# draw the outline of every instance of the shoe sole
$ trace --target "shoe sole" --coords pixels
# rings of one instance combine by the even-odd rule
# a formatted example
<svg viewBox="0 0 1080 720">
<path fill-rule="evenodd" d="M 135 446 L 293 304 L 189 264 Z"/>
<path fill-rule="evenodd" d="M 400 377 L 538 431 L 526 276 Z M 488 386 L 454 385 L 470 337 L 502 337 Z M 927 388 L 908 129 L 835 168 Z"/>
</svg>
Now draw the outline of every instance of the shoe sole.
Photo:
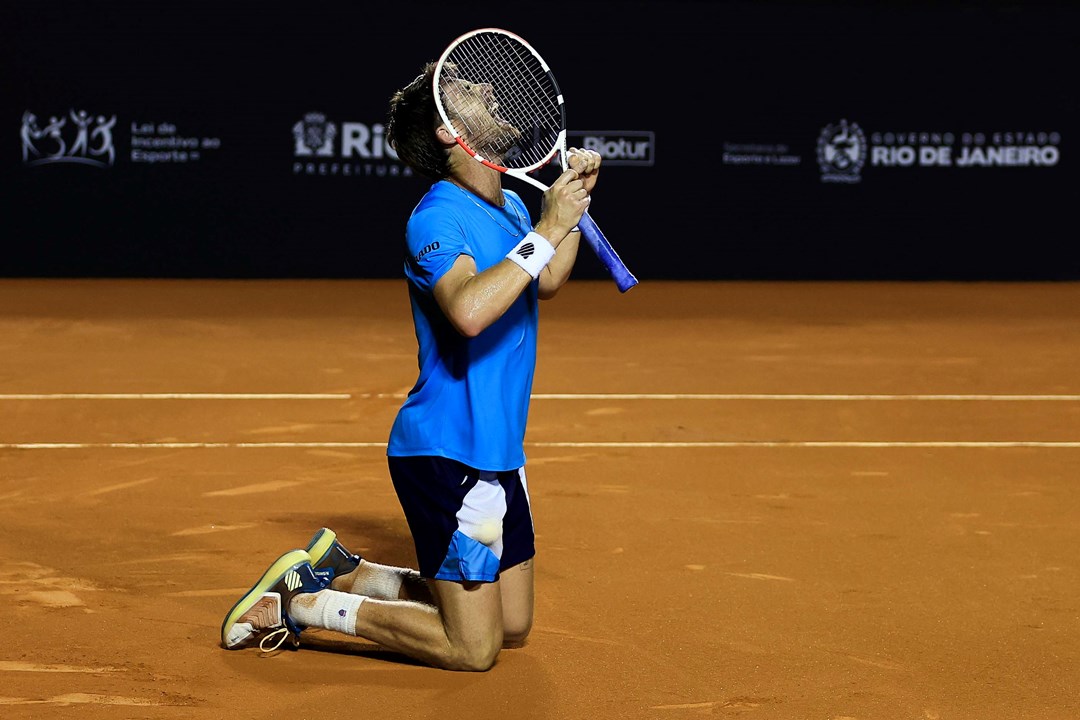
<svg viewBox="0 0 1080 720">
<path fill-rule="evenodd" d="M 246 613 L 275 585 L 296 565 L 311 561 L 309 554 L 303 550 L 296 549 L 281 556 L 266 570 L 259 580 L 230 610 L 227 614 L 221 628 L 221 644 L 227 649 L 237 649 L 245 643 L 240 641 L 230 645 L 228 641 L 229 632 L 241 617 Z"/>
<path fill-rule="evenodd" d="M 309 543 L 306 550 L 311 559 L 312 567 L 318 569 L 321 563 L 326 559 L 333 547 L 336 540 L 336 534 L 333 530 L 324 527 L 317 531 Z"/>
</svg>

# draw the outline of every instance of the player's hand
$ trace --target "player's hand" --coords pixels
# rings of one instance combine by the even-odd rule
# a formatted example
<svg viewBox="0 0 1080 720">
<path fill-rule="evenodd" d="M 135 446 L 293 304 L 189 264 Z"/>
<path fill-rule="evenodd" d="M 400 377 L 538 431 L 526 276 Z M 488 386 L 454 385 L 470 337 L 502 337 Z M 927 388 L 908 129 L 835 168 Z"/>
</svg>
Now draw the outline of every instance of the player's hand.
<svg viewBox="0 0 1080 720">
<path fill-rule="evenodd" d="M 602 158 L 600 154 L 592 150 L 584 150 L 570 147 L 567 151 L 567 163 L 569 167 L 577 171 L 587 193 L 591 193 L 596 184 Z"/>
<path fill-rule="evenodd" d="M 544 194 L 541 217 L 535 229 L 555 245 L 575 226 L 579 223 L 581 217 L 588 207 L 590 200 L 585 184 L 576 170 L 567 168 Z"/>
</svg>

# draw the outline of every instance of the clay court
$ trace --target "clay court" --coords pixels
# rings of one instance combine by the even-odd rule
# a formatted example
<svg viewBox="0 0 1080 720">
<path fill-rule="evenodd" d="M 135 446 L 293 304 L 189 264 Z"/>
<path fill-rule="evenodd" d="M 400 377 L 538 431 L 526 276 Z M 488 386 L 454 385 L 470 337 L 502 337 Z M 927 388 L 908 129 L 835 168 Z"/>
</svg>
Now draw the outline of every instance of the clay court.
<svg viewBox="0 0 1080 720">
<path fill-rule="evenodd" d="M 394 413 L 415 378 L 415 345 L 403 281 L 186 281 L 0 280 L 0 571 L 5 643 L 0 652 L 0 718 L 514 718 L 668 720 L 706 716 L 802 720 L 1066 720 L 1080 716 L 1080 373 L 1080 285 L 1073 283 L 766 283 L 646 282 L 623 296 L 608 282 L 574 281 L 541 310 L 540 354 L 526 448 L 538 546 L 536 623 L 527 647 L 504 652 L 491 672 L 467 675 L 426 668 L 357 639 L 310 630 L 296 651 L 223 650 L 218 643 L 223 614 L 275 558 L 327 524 L 353 549 L 384 563 L 412 565 L 412 545 L 386 470 L 384 445 Z"/>
</svg>

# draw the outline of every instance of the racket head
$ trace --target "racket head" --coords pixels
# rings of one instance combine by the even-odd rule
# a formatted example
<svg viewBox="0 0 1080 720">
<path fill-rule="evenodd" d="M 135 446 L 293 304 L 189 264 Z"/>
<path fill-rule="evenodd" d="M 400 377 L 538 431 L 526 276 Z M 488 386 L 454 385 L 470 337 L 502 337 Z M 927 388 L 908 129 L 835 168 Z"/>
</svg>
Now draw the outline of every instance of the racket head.
<svg viewBox="0 0 1080 720">
<path fill-rule="evenodd" d="M 444 51 L 436 64 L 432 90 L 440 117 L 459 145 L 473 158 L 494 169 L 519 175 L 532 172 L 546 165 L 557 155 L 564 161 L 566 137 L 566 121 L 563 97 L 549 66 L 534 48 L 517 34 L 498 28 L 482 28 L 460 35 Z"/>
</svg>

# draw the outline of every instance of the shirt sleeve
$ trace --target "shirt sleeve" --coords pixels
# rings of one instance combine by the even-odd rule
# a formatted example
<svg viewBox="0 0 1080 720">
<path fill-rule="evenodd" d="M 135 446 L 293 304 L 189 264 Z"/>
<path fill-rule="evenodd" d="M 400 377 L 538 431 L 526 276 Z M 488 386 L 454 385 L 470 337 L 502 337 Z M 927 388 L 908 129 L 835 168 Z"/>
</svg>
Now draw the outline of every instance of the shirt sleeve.
<svg viewBox="0 0 1080 720">
<path fill-rule="evenodd" d="M 407 277 L 423 292 L 431 294 L 437 281 L 449 270 L 460 255 L 473 255 L 461 225 L 451 213 L 442 208 L 432 207 L 416 213 L 408 222 L 406 233 L 407 255 L 405 264 Z"/>
</svg>

